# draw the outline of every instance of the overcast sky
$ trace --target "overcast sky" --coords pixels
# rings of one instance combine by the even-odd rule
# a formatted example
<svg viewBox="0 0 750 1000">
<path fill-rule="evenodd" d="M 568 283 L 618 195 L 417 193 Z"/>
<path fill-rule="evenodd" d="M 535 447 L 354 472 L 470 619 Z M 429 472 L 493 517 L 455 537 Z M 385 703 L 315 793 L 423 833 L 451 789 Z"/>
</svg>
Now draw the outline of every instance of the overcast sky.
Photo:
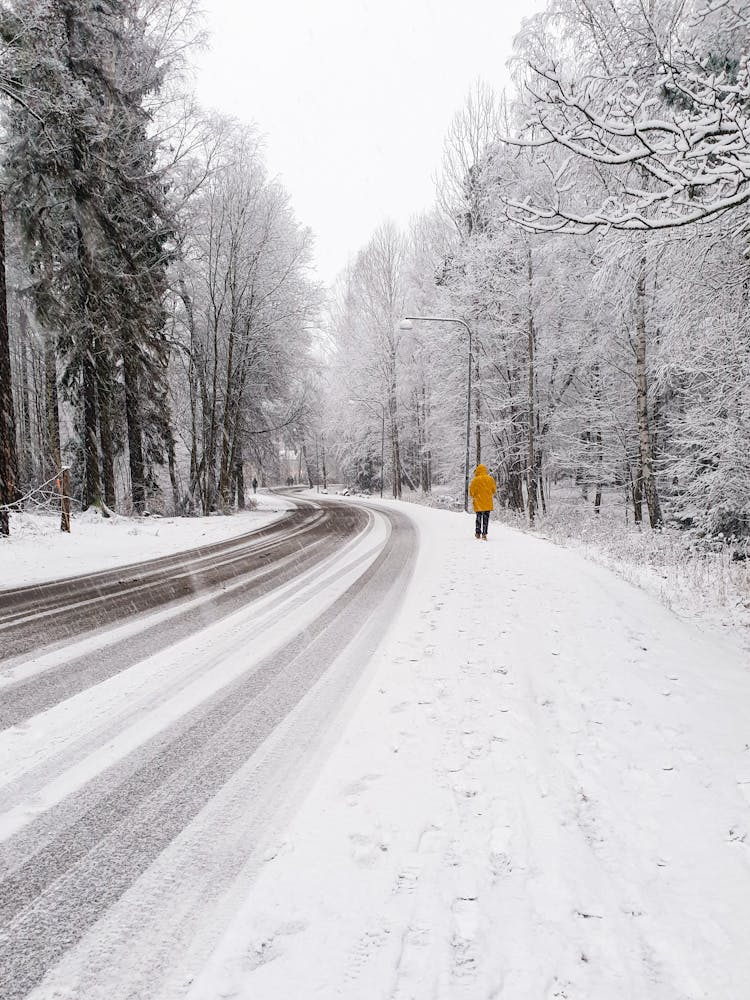
<svg viewBox="0 0 750 1000">
<path fill-rule="evenodd" d="M 331 281 L 384 218 L 405 224 L 411 215 L 432 205 L 445 134 L 453 114 L 462 107 L 473 82 L 480 77 L 499 90 L 507 83 L 506 61 L 522 18 L 540 7 L 543 0 L 285 0 L 203 0 L 211 36 L 210 51 L 201 55 L 197 89 L 202 102 L 246 121 L 256 121 L 266 135 L 269 168 L 289 189 L 298 218 L 316 233 L 318 270 L 322 280 Z"/>
</svg>

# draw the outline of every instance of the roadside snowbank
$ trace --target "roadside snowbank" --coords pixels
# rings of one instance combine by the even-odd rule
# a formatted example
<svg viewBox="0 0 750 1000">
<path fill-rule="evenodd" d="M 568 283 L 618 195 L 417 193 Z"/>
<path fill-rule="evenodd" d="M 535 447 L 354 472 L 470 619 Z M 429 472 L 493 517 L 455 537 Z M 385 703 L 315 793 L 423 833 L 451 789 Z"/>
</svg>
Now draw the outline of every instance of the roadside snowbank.
<svg viewBox="0 0 750 1000">
<path fill-rule="evenodd" d="M 746 1000 L 750 971 L 750 653 L 738 634 L 712 639 L 609 571 L 546 541 L 491 524 L 489 543 L 476 542 L 469 517 L 401 504 L 418 525 L 422 542 L 415 577 L 377 656 L 372 680 L 282 843 L 274 844 L 231 928 L 189 993 L 190 1000 L 308 998 L 367 1000 L 612 998 L 627 1000 Z"/>
<path fill-rule="evenodd" d="M 750 559 L 734 560 L 734 550 L 728 546 L 715 550 L 699 547 L 689 533 L 669 526 L 657 531 L 625 523 L 610 509 L 604 509 L 599 519 L 590 511 L 575 513 L 561 508 L 541 517 L 534 534 L 575 550 L 652 594 L 683 618 L 727 628 L 750 627 Z M 514 523 L 511 515 L 504 515 L 507 522 Z M 519 527 L 529 531 L 524 521 Z"/>
<path fill-rule="evenodd" d="M 166 555 L 215 542 L 261 528 L 279 518 L 292 505 L 278 495 L 256 494 L 259 509 L 240 513 L 230 517 L 218 516 L 191 518 L 166 517 L 130 518 L 118 516 L 108 519 L 91 512 L 73 516 L 71 534 L 59 531 L 59 515 L 12 514 L 10 538 L 0 538 L 0 590 L 94 572 Z"/>
</svg>

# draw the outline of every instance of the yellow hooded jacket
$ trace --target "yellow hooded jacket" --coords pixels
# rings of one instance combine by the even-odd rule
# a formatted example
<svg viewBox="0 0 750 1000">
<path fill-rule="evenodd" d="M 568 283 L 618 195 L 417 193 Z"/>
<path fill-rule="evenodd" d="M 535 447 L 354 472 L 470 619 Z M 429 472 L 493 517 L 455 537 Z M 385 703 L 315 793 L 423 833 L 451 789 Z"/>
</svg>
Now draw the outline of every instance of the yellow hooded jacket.
<svg viewBox="0 0 750 1000">
<path fill-rule="evenodd" d="M 485 465 L 480 464 L 476 467 L 475 475 L 470 484 L 469 488 L 469 492 L 473 500 L 473 507 L 475 512 L 485 511 L 489 511 L 493 509 L 493 496 L 496 492 L 496 484 L 494 478 L 489 475 Z"/>
</svg>

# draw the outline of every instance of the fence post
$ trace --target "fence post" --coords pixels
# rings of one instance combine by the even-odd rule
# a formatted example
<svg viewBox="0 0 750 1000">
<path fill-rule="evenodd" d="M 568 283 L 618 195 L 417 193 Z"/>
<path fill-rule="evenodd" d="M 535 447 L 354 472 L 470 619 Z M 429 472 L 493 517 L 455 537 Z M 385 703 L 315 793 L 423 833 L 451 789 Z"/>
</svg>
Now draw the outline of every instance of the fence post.
<svg viewBox="0 0 750 1000">
<path fill-rule="evenodd" d="M 70 533 L 70 469 L 67 465 L 62 468 L 61 483 L 61 521 L 60 530 L 64 532 Z"/>
</svg>

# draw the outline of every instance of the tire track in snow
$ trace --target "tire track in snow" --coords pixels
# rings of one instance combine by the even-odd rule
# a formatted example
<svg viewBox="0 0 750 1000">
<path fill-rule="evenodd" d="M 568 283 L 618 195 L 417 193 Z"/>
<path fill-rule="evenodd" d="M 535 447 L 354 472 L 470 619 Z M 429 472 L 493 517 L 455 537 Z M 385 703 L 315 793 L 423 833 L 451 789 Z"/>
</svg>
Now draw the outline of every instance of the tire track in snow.
<svg viewBox="0 0 750 1000">
<path fill-rule="evenodd" d="M 176 564 L 170 556 L 168 567 L 145 571 L 137 584 L 138 600 L 133 602 L 129 593 L 118 590 L 118 585 L 108 581 L 91 601 L 94 605 L 88 616 L 75 606 L 63 605 L 59 612 L 64 619 L 74 611 L 71 621 L 60 624 L 66 635 L 77 635 L 89 628 L 103 625 L 100 614 L 106 622 L 116 621 L 162 604 L 170 605 L 189 595 L 207 590 L 212 597 L 197 612 L 193 607 L 181 614 L 178 602 L 175 616 L 140 634 L 137 641 L 141 653 L 166 646 L 216 620 L 227 615 L 291 578 L 335 549 L 342 539 L 361 531 L 364 523 L 362 513 L 346 508 L 330 508 L 321 519 L 318 511 L 305 510 L 306 520 L 299 524 L 295 521 L 287 535 L 259 542 L 253 534 L 244 536 L 240 545 L 234 545 L 230 559 L 218 559 L 216 565 L 193 572 L 183 560 Z M 35 715 L 126 668 L 133 661 L 134 639 L 129 637 L 109 649 L 106 658 L 95 652 L 5 688 L 0 706 L 0 731 L 23 722 Z M 87 591 L 98 584 L 91 578 L 84 578 L 75 585 Z M 216 589 L 230 582 L 232 589 L 226 593 Z M 12 640 L 7 648 L 3 638 L 4 649 L 17 649 Z M 31 634 L 24 630 L 22 638 L 25 643 Z M 0 620 L 0 630 L 8 619 L 4 615 Z"/>
<path fill-rule="evenodd" d="M 66 640 L 89 630 L 112 624 L 137 613 L 149 612 L 156 606 L 188 597 L 221 584 L 248 571 L 248 558 L 257 566 L 272 563 L 281 550 L 294 551 L 306 542 L 303 537 L 311 534 L 326 535 L 346 527 L 341 522 L 356 516 L 350 509 L 321 508 L 309 501 L 296 501 L 300 506 L 273 525 L 237 537 L 142 563 L 22 588 L 2 591 L 2 611 L 0 629 L 4 659 L 18 658 L 45 644 Z"/>
<path fill-rule="evenodd" d="M 325 596 L 332 582 L 340 593 L 346 587 L 338 585 L 342 573 L 354 573 L 372 559 L 384 542 L 373 518 L 366 530 L 326 559 L 246 607 L 218 627 L 221 633 L 230 630 L 230 642 L 207 642 L 203 636 L 212 636 L 217 627 L 200 634 L 198 645 L 191 639 L 178 641 L 163 652 L 138 660 L 138 647 L 132 654 L 138 662 L 109 682 L 87 690 L 85 714 L 79 708 L 80 698 L 72 699 L 28 723 L 0 735 L 0 790 L 6 809 L 0 820 L 0 865 L 14 866 L 3 840 L 9 813 L 31 797 L 46 801 L 46 810 L 35 826 L 45 821 L 51 831 L 56 826 L 49 800 L 49 785 L 66 778 L 67 812 L 72 813 L 70 775 L 87 758 L 97 755 L 94 777 L 87 783 L 90 792 L 103 767 L 117 760 L 116 746 L 128 731 L 139 746 L 171 722 L 173 731 L 185 723 L 192 702 L 203 701 L 234 678 L 236 668 L 216 670 L 240 648 L 256 650 L 253 661 L 241 666 L 241 671 L 254 669 L 270 636 L 292 616 L 296 616 L 301 631 L 309 620 L 334 599 Z M 101 759 L 100 748 L 106 744 L 109 761 Z M 198 685 L 202 689 L 190 700 L 186 695 Z M 166 710 L 166 722 L 156 718 Z"/>
<path fill-rule="evenodd" d="M 60 830 L 0 885 L 0 980 L 12 984 L 5 1000 L 24 997 L 69 950 L 79 943 L 107 912 L 191 823 L 259 748 L 357 636 L 367 619 L 378 622 L 378 633 L 384 624 L 373 612 L 388 597 L 392 582 L 407 574 L 414 547 L 414 531 L 405 519 L 393 518 L 394 531 L 390 543 L 372 566 L 306 631 L 200 707 L 175 730 L 163 732 L 141 753 L 148 759 L 119 781 L 116 772 L 102 775 L 100 784 L 113 786 L 70 824 L 66 824 L 63 805 L 59 814 Z M 334 711 L 344 693 L 355 683 L 364 663 L 361 657 L 349 670 L 327 711 Z M 215 872 L 216 881 L 224 885 L 233 872 Z M 249 843 L 239 863 L 244 864 L 254 845 Z M 370 649 L 379 638 L 371 628 Z"/>
</svg>

